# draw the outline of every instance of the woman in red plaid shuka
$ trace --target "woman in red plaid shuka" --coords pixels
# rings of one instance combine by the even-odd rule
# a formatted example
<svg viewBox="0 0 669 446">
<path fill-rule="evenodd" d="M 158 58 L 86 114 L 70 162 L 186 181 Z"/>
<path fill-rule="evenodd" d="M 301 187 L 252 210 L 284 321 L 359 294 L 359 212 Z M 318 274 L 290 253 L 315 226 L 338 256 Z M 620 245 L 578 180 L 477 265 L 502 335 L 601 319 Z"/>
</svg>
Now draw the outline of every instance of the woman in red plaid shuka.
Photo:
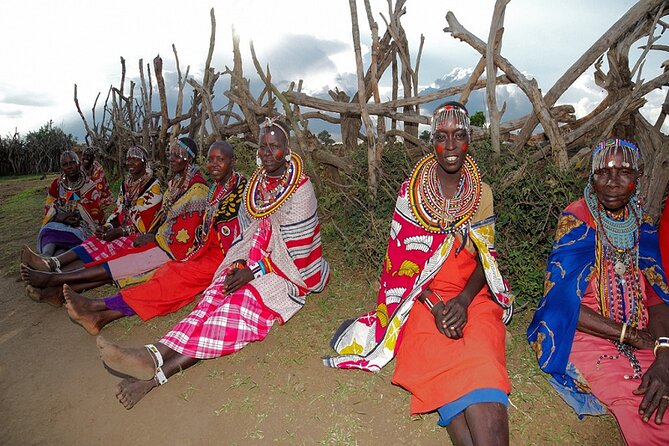
<svg viewBox="0 0 669 446">
<path fill-rule="evenodd" d="M 248 183 L 239 217 L 241 234 L 233 243 L 209 286 L 192 312 L 156 343 L 137 348 L 122 348 L 98 336 L 97 344 L 106 367 L 130 376 L 119 383 L 116 396 L 126 409 L 130 409 L 152 389 L 167 382 L 168 377 L 195 364 L 202 359 L 210 359 L 234 353 L 249 343 L 264 339 L 275 322 L 283 324 L 304 305 L 307 294 L 323 290 L 329 278 L 329 267 L 322 254 L 316 196 L 309 178 L 303 174 L 301 159 L 289 150 L 289 129 L 283 122 L 268 118 L 261 126 L 257 161 L 259 166 Z"/>
</svg>

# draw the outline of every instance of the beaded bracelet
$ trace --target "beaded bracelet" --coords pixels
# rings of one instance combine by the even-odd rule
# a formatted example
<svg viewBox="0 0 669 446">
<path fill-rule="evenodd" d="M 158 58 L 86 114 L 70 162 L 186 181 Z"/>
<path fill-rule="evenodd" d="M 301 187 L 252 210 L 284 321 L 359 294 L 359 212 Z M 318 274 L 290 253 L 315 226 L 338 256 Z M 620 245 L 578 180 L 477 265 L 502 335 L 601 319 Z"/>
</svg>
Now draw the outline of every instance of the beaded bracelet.
<svg viewBox="0 0 669 446">
<path fill-rule="evenodd" d="M 434 290 L 430 290 L 431 292 L 428 296 L 424 298 L 424 305 L 429 309 L 427 310 L 432 311 L 433 307 L 438 303 L 443 301 L 442 297 L 435 291 Z"/>
<path fill-rule="evenodd" d="M 657 350 L 660 348 L 669 348 L 669 337 L 658 337 L 656 341 L 655 340 L 655 345 L 653 351 L 653 352 L 656 357 L 657 354 Z"/>
</svg>

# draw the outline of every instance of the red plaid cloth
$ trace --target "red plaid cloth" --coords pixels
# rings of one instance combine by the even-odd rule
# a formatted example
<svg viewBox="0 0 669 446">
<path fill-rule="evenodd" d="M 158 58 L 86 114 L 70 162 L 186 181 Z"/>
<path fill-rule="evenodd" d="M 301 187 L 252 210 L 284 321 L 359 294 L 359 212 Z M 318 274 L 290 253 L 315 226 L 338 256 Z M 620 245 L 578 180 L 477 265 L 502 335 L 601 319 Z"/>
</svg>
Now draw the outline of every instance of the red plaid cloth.
<svg viewBox="0 0 669 446">
<path fill-rule="evenodd" d="M 102 240 L 95 236 L 90 237 L 83 242 L 80 246 L 90 257 L 91 261 L 85 263 L 98 263 L 102 261 L 108 260 L 117 256 L 121 253 L 133 247 L 133 242 L 138 234 L 133 234 L 129 236 L 123 236 L 109 242 Z"/>
<path fill-rule="evenodd" d="M 224 356 L 238 351 L 251 342 L 263 340 L 267 335 L 276 319 L 275 315 L 261 305 L 255 289 L 249 284 L 229 295 L 224 295 L 222 287 L 225 279 L 224 273 L 212 283 L 205 291 L 201 300 L 191 313 L 162 338 L 159 342 L 182 355 L 199 359 L 209 359 Z"/>
</svg>

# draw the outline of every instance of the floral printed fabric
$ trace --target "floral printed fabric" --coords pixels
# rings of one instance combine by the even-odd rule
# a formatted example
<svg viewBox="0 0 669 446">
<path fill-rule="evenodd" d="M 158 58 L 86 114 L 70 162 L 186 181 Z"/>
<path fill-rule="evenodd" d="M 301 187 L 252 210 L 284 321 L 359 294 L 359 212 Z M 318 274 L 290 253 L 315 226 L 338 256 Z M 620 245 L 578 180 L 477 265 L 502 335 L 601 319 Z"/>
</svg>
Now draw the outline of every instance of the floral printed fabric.
<svg viewBox="0 0 669 446">
<path fill-rule="evenodd" d="M 367 313 L 352 321 L 345 322 L 332 339 L 331 345 L 341 356 L 325 358 L 324 363 L 327 367 L 356 368 L 371 371 L 378 371 L 393 358 L 399 343 L 403 325 L 416 298 L 432 280 L 450 253 L 457 235 L 430 233 L 419 224 L 411 211 L 408 195 L 409 179 L 402 184 L 395 208 L 387 250 L 382 269 L 376 310 Z M 505 319 L 509 319 L 513 297 L 500 273 L 495 259 L 494 242 L 494 217 L 492 213 L 492 194 L 488 185 L 483 182 L 484 192 L 479 209 L 472 219 L 467 235 L 478 251 L 492 295 L 501 306 L 507 309 Z"/>
</svg>

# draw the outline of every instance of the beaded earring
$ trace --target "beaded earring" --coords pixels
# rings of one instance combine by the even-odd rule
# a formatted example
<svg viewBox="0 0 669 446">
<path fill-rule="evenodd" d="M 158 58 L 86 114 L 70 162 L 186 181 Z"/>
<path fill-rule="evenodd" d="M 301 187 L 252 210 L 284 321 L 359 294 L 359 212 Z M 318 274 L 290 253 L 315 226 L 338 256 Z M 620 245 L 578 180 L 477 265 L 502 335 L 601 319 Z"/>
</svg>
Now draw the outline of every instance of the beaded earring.
<svg viewBox="0 0 669 446">
<path fill-rule="evenodd" d="M 285 158 L 284 156 L 286 162 L 289 162 L 291 159 L 291 154 L 289 151 L 285 156 Z"/>
<path fill-rule="evenodd" d="M 262 163 L 261 159 L 257 154 L 256 157 L 256 165 L 259 167 L 261 167 Z"/>
</svg>

